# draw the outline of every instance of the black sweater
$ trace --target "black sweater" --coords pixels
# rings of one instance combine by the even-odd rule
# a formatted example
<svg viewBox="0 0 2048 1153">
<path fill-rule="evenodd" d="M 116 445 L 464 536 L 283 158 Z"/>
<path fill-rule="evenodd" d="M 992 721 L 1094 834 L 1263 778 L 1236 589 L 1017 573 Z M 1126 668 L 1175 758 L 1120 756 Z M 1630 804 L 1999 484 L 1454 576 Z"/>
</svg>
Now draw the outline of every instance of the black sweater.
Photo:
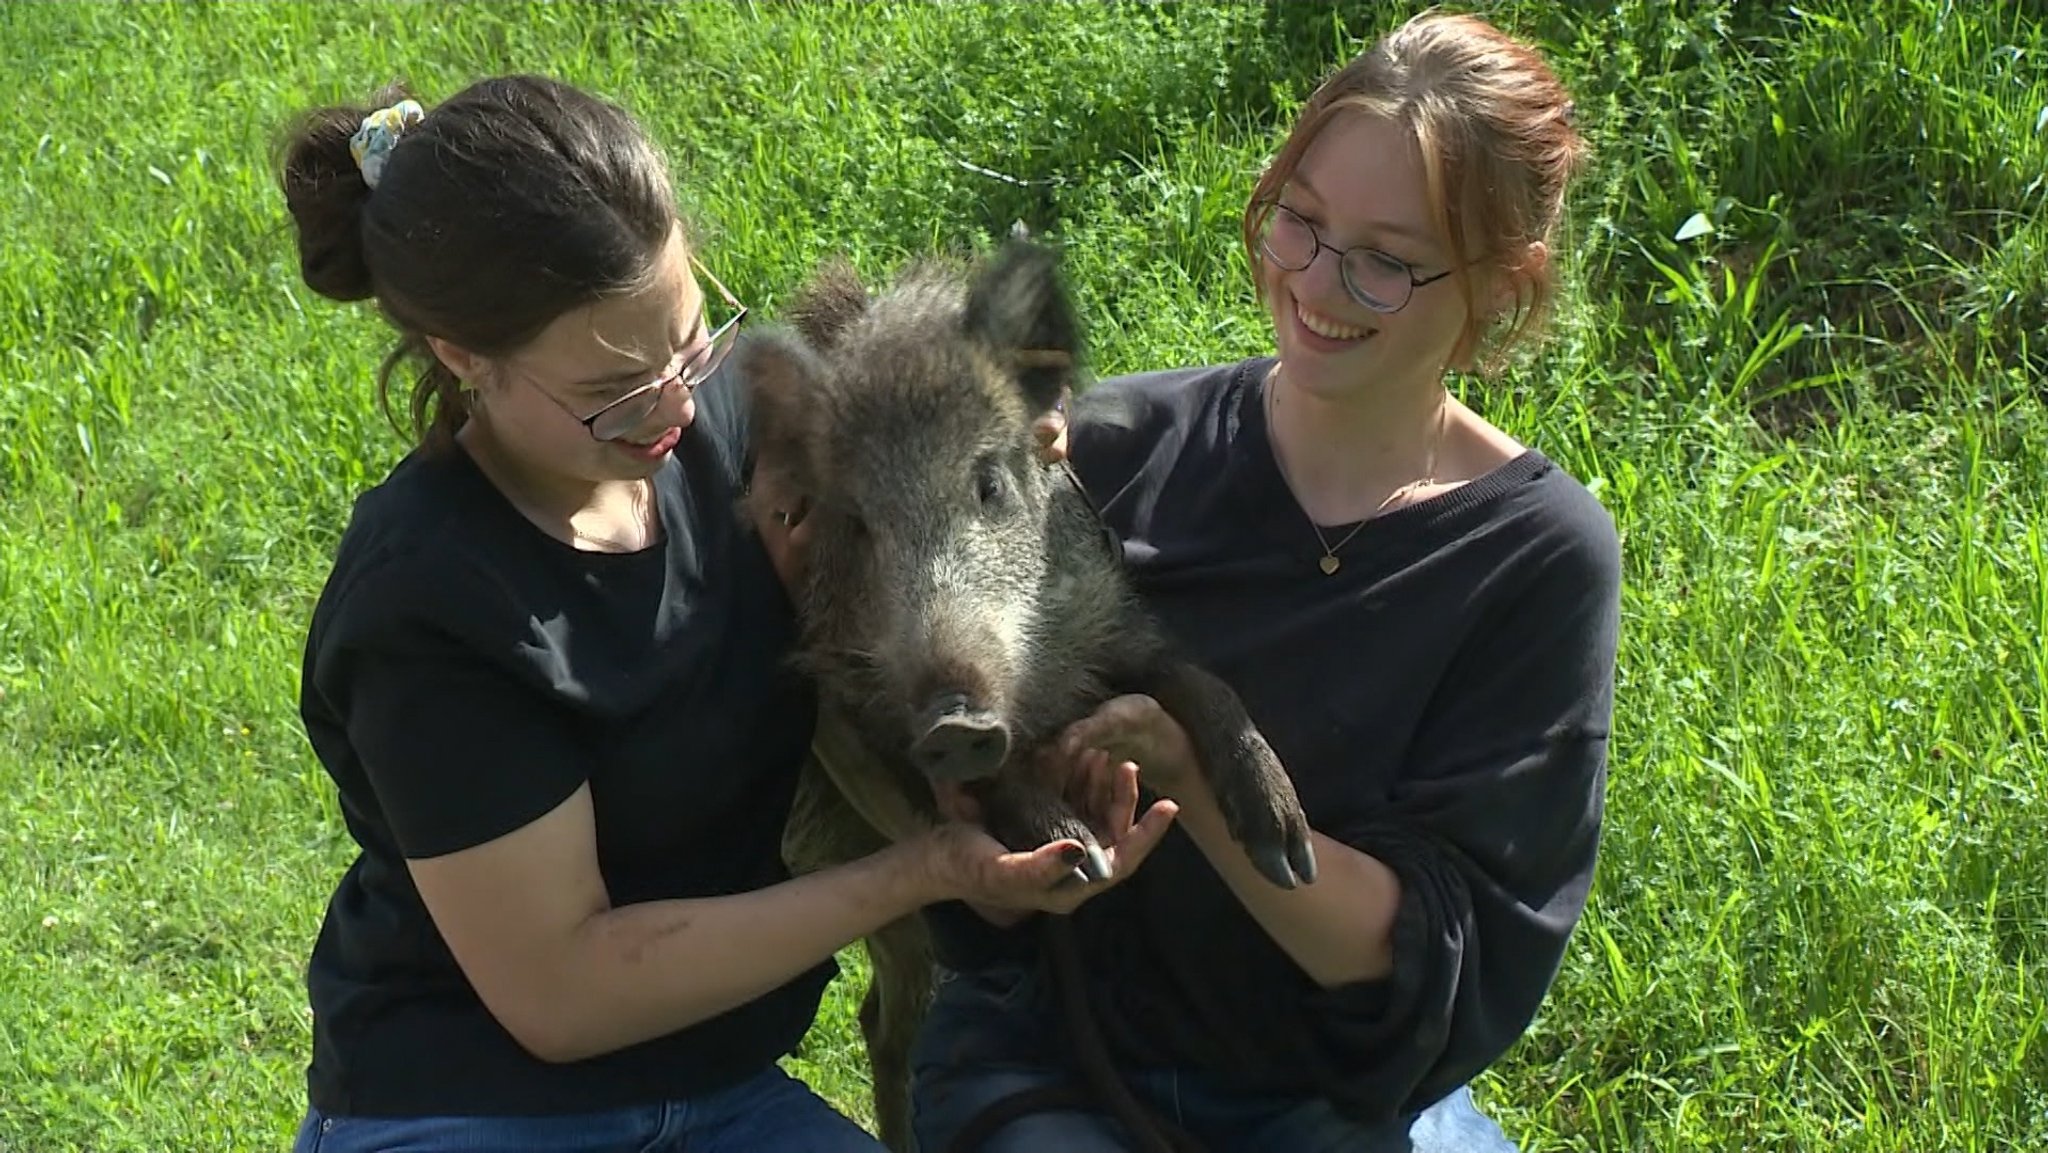
<svg viewBox="0 0 2048 1153">
<path fill-rule="evenodd" d="M 1234 686 L 1289 771 L 1314 829 L 1385 862 L 1401 882 L 1391 977 L 1324 990 L 1311 981 L 1241 907 L 1190 840 L 1177 828 L 1133 878 L 1076 912 L 1096 1012 L 1123 1063 L 1209 1070 L 1250 1091 L 1325 1097 L 1360 1122 L 1393 1121 L 1421 1110 L 1498 1059 L 1527 1026 L 1551 983 L 1592 882 L 1603 796 L 1619 612 L 1619 542 L 1610 516 L 1583 486 L 1533 449 L 1452 492 L 1380 516 L 1348 542 L 1335 575 L 1318 570 L 1322 547 L 1280 473 L 1268 442 L 1259 391 L 1269 358 L 1228 365 L 1103 380 L 1076 403 L 1070 457 L 1125 546 L 1126 562 L 1146 601 L 1186 652 Z M 968 924 L 951 905 L 933 916 L 943 959 L 970 967 L 1009 955 L 1030 937 Z M 1335 543 L 1351 526 L 1323 527 Z"/>
<path fill-rule="evenodd" d="M 362 852 L 334 891 L 308 970 L 315 1042 L 309 1073 L 311 1103 L 330 1114 L 481 1114 L 581 1112 L 692 1097 L 760 1072 L 797 1044 L 834 969 L 829 961 L 766 996 L 688 1029 L 585 1061 L 550 1065 L 528 1054 L 490 1015 L 452 958 L 413 885 L 403 859 L 448 853 L 498 837 L 549 811 L 585 783 L 591 788 L 602 877 L 613 903 L 746 892 L 784 879 L 778 840 L 814 720 L 812 690 L 786 668 L 795 617 L 763 549 L 734 511 L 747 429 L 735 379 L 724 373 L 697 391 L 698 417 L 655 480 L 665 543 L 630 556 L 583 553 L 542 534 L 509 506 L 462 451 L 409 458 L 359 501 L 313 618 L 304 659 L 302 713 L 313 748 L 338 787 L 341 811 Z"/>
</svg>

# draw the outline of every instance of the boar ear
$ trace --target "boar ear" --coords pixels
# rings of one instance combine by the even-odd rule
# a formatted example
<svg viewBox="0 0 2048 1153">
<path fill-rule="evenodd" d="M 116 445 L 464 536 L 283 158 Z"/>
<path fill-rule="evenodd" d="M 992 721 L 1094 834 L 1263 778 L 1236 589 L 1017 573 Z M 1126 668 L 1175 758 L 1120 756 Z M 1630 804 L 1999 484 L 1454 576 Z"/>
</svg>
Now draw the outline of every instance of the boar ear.
<svg viewBox="0 0 2048 1153">
<path fill-rule="evenodd" d="M 1075 377 L 1080 349 L 1079 325 L 1059 270 L 1057 252 L 1044 245 L 1014 238 L 1004 243 L 970 288 L 963 323 L 968 334 L 990 348 L 1000 360 L 1013 366 L 1027 407 L 1034 416 L 1049 411 Z"/>
<path fill-rule="evenodd" d="M 787 318 L 815 349 L 829 350 L 846 330 L 868 310 L 870 297 L 856 270 L 843 258 L 835 258 L 818 269 L 795 293 L 785 311 Z"/>
<path fill-rule="evenodd" d="M 743 339 L 730 357 L 744 387 L 749 411 L 748 432 L 756 458 L 780 471 L 807 492 L 816 491 L 813 447 L 821 418 L 822 399 L 828 376 L 822 360 L 793 332 L 778 325 L 764 325 Z"/>
</svg>

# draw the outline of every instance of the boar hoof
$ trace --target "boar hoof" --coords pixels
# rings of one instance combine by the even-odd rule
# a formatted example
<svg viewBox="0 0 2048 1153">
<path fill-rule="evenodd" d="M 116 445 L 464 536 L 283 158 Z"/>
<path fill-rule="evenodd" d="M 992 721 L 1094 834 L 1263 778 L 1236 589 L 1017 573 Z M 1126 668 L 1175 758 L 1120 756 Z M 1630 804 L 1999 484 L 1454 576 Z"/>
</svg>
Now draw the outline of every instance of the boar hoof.
<svg viewBox="0 0 2048 1153">
<path fill-rule="evenodd" d="M 1089 837 L 1078 838 L 1082 841 L 1085 855 L 1077 866 L 1057 883 L 1057 888 L 1068 888 L 1093 884 L 1108 880 L 1114 872 L 1105 852 Z"/>
<path fill-rule="evenodd" d="M 1288 859 L 1295 873 L 1304 884 L 1314 884 L 1317 874 L 1317 868 L 1313 847 L 1305 829 L 1298 836 L 1290 841 Z"/>
<path fill-rule="evenodd" d="M 1303 816 L 1283 813 L 1271 815 L 1266 821 L 1231 821 L 1234 834 L 1251 862 L 1262 876 L 1277 887 L 1288 890 L 1316 881 L 1317 869 L 1310 831 Z"/>
<path fill-rule="evenodd" d="M 1227 828 L 1260 874 L 1277 887 L 1290 890 L 1316 881 L 1317 869 L 1310 828 L 1290 783 L 1273 760 L 1265 768 L 1225 782 L 1217 790 Z"/>
<path fill-rule="evenodd" d="M 1297 887 L 1297 883 L 1310 884 L 1314 883 L 1316 871 L 1312 849 L 1304 843 L 1284 848 L 1276 844 L 1246 846 L 1247 855 L 1262 876 L 1279 888 L 1291 890 Z"/>
<path fill-rule="evenodd" d="M 970 708 L 964 695 L 948 694 L 937 699 L 926 709 L 910 751 L 914 765 L 931 780 L 965 781 L 985 779 L 995 774 L 1008 756 L 1009 736 L 1001 717 L 989 711 Z"/>
<path fill-rule="evenodd" d="M 1090 883 L 1104 881 L 1110 878 L 1112 871 L 1108 858 L 1102 848 L 1090 841 L 1084 845 L 1085 857 L 1076 870 L 1083 880 Z"/>
</svg>

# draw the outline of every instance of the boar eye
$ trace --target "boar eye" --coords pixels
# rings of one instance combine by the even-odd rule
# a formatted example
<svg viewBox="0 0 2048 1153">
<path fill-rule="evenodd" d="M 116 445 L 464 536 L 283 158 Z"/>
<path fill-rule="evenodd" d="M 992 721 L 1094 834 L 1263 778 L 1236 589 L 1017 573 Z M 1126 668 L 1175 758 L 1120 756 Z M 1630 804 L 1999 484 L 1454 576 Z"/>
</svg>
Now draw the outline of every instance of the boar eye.
<svg viewBox="0 0 2048 1153">
<path fill-rule="evenodd" d="M 855 539 L 866 538 L 868 531 L 867 523 L 857 508 L 849 504 L 840 504 L 833 507 L 834 519 L 840 528 Z"/>
<path fill-rule="evenodd" d="M 992 507 L 1000 501 L 1002 494 L 1002 488 L 999 475 L 993 466 L 985 465 L 976 471 L 977 497 L 984 508 Z"/>
</svg>

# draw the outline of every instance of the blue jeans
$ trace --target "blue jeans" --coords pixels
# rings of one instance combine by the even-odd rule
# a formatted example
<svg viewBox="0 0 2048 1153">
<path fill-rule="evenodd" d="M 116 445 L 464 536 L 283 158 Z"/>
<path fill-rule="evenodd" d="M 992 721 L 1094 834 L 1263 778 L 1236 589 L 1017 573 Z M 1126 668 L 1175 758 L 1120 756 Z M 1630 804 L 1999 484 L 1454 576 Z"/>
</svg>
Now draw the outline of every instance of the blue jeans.
<svg viewBox="0 0 2048 1153">
<path fill-rule="evenodd" d="M 1058 1012 L 1037 974 L 1008 970 L 973 976 L 941 972 L 941 985 L 912 1051 L 913 1122 L 920 1153 L 944 1153 L 955 1135 L 989 1104 L 1022 1090 L 1051 1086 L 1065 1080 L 1050 1058 Z M 1499 1126 L 1479 1112 L 1464 1086 L 1409 1122 L 1370 1127 L 1343 1117 L 1325 1100 L 1250 1096 L 1197 1071 L 1141 1070 L 1124 1077 L 1134 1096 L 1149 1109 L 1184 1129 L 1214 1153 L 1517 1153 Z M 1118 1124 L 1102 1113 L 1052 1112 L 1024 1116 L 995 1132 L 978 1153 L 1128 1153 Z"/>
<path fill-rule="evenodd" d="M 883 1153 L 883 1145 L 778 1066 L 767 1071 L 728 1089 L 690 1100 L 569 1116 L 382 1118 L 329 1117 L 310 1109 L 299 1129 L 292 1153 L 749 1153 L 760 1150 L 801 1150 L 807 1153 Z"/>
</svg>

